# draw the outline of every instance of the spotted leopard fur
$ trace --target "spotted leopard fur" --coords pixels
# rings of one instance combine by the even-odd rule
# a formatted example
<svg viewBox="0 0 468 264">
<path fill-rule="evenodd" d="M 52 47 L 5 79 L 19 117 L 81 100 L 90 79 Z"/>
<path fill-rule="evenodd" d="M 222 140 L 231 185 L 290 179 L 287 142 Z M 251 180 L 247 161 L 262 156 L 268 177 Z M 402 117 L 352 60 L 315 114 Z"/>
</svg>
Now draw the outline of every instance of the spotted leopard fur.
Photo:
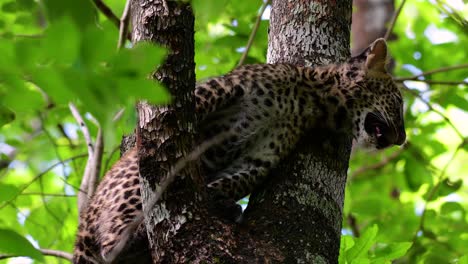
<svg viewBox="0 0 468 264">
<path fill-rule="evenodd" d="M 383 39 L 379 39 L 360 55 L 343 64 L 318 67 L 299 67 L 283 64 L 264 64 L 243 66 L 224 76 L 214 78 L 196 86 L 194 95 L 196 100 L 196 111 L 201 120 L 200 130 L 202 139 L 208 139 L 229 130 L 234 131 L 233 135 L 207 152 L 202 159 L 207 172 L 208 190 L 214 195 L 236 200 L 245 196 L 265 180 L 269 172 L 292 150 L 304 131 L 321 127 L 351 133 L 358 143 L 364 147 L 381 149 L 394 144 L 401 145 L 405 140 L 405 136 L 402 112 L 402 97 L 391 77 L 385 70 L 386 44 Z M 108 172 L 99 186 L 87 209 L 82 214 L 74 254 L 74 263 L 105 263 L 115 244 L 120 241 L 122 232 L 141 210 L 137 157 L 136 150 L 131 150 Z M 114 263 L 152 263 L 147 250 L 145 227 L 141 227 Z"/>
</svg>

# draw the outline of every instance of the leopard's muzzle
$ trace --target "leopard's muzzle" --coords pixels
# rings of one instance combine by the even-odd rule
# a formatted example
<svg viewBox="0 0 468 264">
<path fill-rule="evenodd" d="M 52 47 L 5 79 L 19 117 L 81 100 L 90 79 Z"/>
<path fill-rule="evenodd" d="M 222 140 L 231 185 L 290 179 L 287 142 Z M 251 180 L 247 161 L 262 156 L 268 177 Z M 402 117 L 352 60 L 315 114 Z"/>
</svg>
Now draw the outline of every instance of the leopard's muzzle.
<svg viewBox="0 0 468 264">
<path fill-rule="evenodd" d="M 364 129 L 368 134 L 376 139 L 376 145 L 377 149 L 382 149 L 388 147 L 392 145 L 402 145 L 406 140 L 406 135 L 404 125 L 396 126 L 388 124 L 380 115 L 373 113 L 369 113 L 366 117 L 364 123 Z"/>
</svg>

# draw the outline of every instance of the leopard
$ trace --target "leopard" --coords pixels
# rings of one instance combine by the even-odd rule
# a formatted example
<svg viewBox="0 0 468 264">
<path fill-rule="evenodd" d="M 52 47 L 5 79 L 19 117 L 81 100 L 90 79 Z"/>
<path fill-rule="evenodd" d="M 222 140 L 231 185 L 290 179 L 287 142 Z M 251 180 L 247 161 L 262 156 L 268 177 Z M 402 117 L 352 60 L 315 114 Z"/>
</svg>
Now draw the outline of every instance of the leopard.
<svg viewBox="0 0 468 264">
<path fill-rule="evenodd" d="M 298 66 L 286 64 L 266 64 L 244 65 L 223 76 L 211 78 L 196 85 L 193 95 L 195 100 L 195 110 L 199 123 L 200 140 L 207 140 L 227 131 L 233 132 L 228 137 L 202 154 L 200 159 L 206 173 L 207 190 L 212 196 L 235 200 L 243 198 L 268 179 L 269 173 L 293 150 L 300 139 L 308 136 L 305 131 L 324 128 L 339 132 L 351 134 L 357 145 L 365 149 L 382 149 L 395 145 L 402 145 L 406 140 L 403 113 L 403 97 L 392 77 L 386 70 L 387 46 L 385 39 L 377 39 L 359 55 L 351 58 L 343 63 L 312 67 Z M 117 243 L 123 239 L 124 229 L 143 211 L 140 195 L 138 157 L 136 147 L 126 153 L 104 176 L 88 206 L 81 214 L 74 252 L 73 263 L 151 263 L 145 228 L 142 223 L 117 257 L 110 257 Z"/>
</svg>

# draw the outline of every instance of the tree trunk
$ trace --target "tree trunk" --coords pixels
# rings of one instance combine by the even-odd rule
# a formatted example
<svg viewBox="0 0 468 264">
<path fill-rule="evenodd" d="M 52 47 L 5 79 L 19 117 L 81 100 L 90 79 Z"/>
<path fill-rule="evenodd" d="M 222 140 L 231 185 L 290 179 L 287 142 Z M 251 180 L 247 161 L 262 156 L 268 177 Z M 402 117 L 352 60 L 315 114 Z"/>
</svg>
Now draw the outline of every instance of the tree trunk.
<svg viewBox="0 0 468 264">
<path fill-rule="evenodd" d="M 345 184 L 352 139 L 350 135 L 337 135 L 330 131 L 320 131 L 316 129 L 306 133 L 307 137 L 300 142 L 294 153 L 273 172 L 272 181 L 267 182 L 265 188 L 251 195 L 249 205 L 245 213 L 245 219 L 251 229 L 262 238 L 267 239 L 280 246 L 283 250 L 286 263 L 338 263 Z M 321 64 L 343 61 L 349 57 L 349 41 L 352 5 L 351 1 L 278 1 L 273 1 L 270 23 L 268 59 L 269 63 L 283 62 L 302 65 Z"/>
<path fill-rule="evenodd" d="M 166 6 L 162 1 L 140 0 L 134 0 L 131 7 L 132 11 L 133 42 L 148 40 L 168 48 L 169 54 L 164 64 L 155 72 L 154 77 L 166 86 L 171 93 L 173 100 L 172 105 L 165 107 L 154 107 L 144 103 L 138 103 L 139 122 L 136 135 L 140 161 L 141 189 L 144 209 L 150 198 L 158 189 L 153 187 L 163 180 L 176 160 L 189 152 L 193 143 L 195 120 L 193 113 L 194 105 L 191 95 L 195 82 L 194 65 L 194 52 L 193 29 L 194 19 L 189 5 L 179 5 L 172 1 L 168 2 Z M 153 257 L 153 262 L 162 262 L 165 253 L 170 254 L 170 243 L 187 221 L 194 217 L 198 218 L 203 214 L 201 204 L 204 199 L 197 187 L 202 185 L 195 182 L 203 181 L 197 166 L 190 166 L 180 174 L 169 188 L 178 191 L 168 191 L 149 216 L 145 218 L 148 236 Z"/>
<path fill-rule="evenodd" d="M 320 1 L 316 0 L 306 1 L 287 1 L 273 0 L 270 21 L 269 39 L 267 59 L 268 63 L 288 63 L 296 65 L 323 65 L 346 60 L 349 56 L 349 45 L 352 4 L 352 0 L 336 1 Z"/>
<path fill-rule="evenodd" d="M 169 54 L 164 64 L 158 70 L 154 76 L 166 86 L 171 93 L 173 98 L 171 105 L 163 107 L 156 107 L 143 103 L 138 104 L 139 119 L 136 140 L 139 151 L 142 198 L 144 209 L 153 194 L 160 191 L 156 186 L 160 183 L 178 158 L 182 158 L 192 150 L 196 125 L 194 115 L 194 108 L 192 92 L 194 87 L 194 64 L 193 15 L 189 4 L 179 3 L 175 1 L 147 0 L 135 0 L 132 4 L 133 42 L 149 40 L 169 48 Z M 144 217 L 154 263 L 240 263 L 263 262 L 280 262 L 281 256 L 276 248 L 261 240 L 253 237 L 234 223 L 226 222 L 208 213 L 204 180 L 196 163 L 192 165 L 177 176 L 153 210 L 151 215 Z"/>
<path fill-rule="evenodd" d="M 394 0 L 354 0 L 355 12 L 353 12 L 352 34 L 352 55 L 354 56 L 360 54 L 371 43 L 378 38 L 385 36 L 388 24 L 391 20 L 392 16 L 394 13 Z"/>
<path fill-rule="evenodd" d="M 330 131 L 310 131 L 293 155 L 275 171 L 273 180 L 269 181 L 261 192 L 252 194 L 243 225 L 231 223 L 212 215 L 206 210 L 208 201 L 205 197 L 205 183 L 196 164 L 183 171 L 167 189 L 162 199 L 145 220 L 154 263 L 337 263 L 338 257 L 345 181 L 351 142 L 349 135 L 332 135 Z M 132 4 L 133 41 L 150 40 L 170 48 L 170 53 L 165 63 L 154 76 L 164 83 L 173 96 L 172 104 L 164 107 L 152 107 L 146 104 L 139 104 L 139 120 L 137 135 L 137 145 L 139 149 L 143 207 L 173 164 L 192 149 L 196 125 L 193 113 L 192 89 L 194 84 L 193 61 L 193 18 L 189 5 L 173 1 L 151 0 L 134 0 Z M 351 1 L 295 1 L 273 1 L 268 58 L 269 62 L 287 62 L 295 64 L 323 64 L 335 61 L 342 61 L 349 56 L 349 36 L 351 12 Z"/>
</svg>

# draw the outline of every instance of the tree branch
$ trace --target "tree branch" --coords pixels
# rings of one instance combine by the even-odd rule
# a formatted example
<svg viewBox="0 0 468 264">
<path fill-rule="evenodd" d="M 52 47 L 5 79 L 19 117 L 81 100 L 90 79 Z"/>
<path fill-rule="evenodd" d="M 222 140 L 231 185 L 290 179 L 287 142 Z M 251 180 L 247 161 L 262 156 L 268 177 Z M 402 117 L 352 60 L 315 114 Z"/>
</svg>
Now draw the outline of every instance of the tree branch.
<svg viewBox="0 0 468 264">
<path fill-rule="evenodd" d="M 87 145 L 87 148 L 89 157 L 92 157 L 94 153 L 94 148 L 91 137 L 89 131 L 89 130 L 81 115 L 76 107 L 73 103 L 69 103 L 69 108 L 72 114 L 79 125 L 82 132 Z"/>
<path fill-rule="evenodd" d="M 123 13 L 120 20 L 119 27 L 119 39 L 117 48 L 120 49 L 123 47 L 127 38 L 125 36 L 129 35 L 128 34 L 128 29 L 130 18 L 130 16 L 131 0 L 127 0 L 126 3 Z"/>
<path fill-rule="evenodd" d="M 423 209 L 418 227 L 413 237 L 413 245 L 414 245 L 418 236 L 419 231 L 425 232 L 424 223 L 426 218 L 428 205 L 432 200 L 442 184 L 445 180 L 446 179 L 445 174 L 449 166 L 453 161 L 458 153 L 464 146 L 468 144 L 468 136 L 467 138 L 463 138 L 463 140 L 457 147 L 452 156 L 441 171 L 438 177 L 438 181 L 429 192 L 425 201 Z"/>
<path fill-rule="evenodd" d="M 349 225 L 352 231 L 354 236 L 356 237 L 360 237 L 360 231 L 359 226 L 358 226 L 356 217 L 351 213 L 349 213 L 347 219 L 348 225 Z"/>
<path fill-rule="evenodd" d="M 263 4 L 257 17 L 253 28 L 244 51 L 237 65 L 237 67 L 243 65 L 246 59 L 250 49 L 253 43 L 253 41 L 257 33 L 261 20 L 261 18 L 268 5 L 269 5 L 271 0 L 266 0 Z"/>
<path fill-rule="evenodd" d="M 468 64 L 463 64 L 459 65 L 444 67 L 427 71 L 410 77 L 406 77 L 394 78 L 395 81 L 399 82 L 411 80 L 418 80 L 418 78 L 425 76 L 434 74 L 444 72 L 461 69 L 468 68 Z"/>
<path fill-rule="evenodd" d="M 375 170 L 385 167 L 388 164 L 400 156 L 400 154 L 408 148 L 410 144 L 409 142 L 406 142 L 403 146 L 399 148 L 399 149 L 388 156 L 383 158 L 383 159 L 376 163 L 370 165 L 364 166 L 361 167 L 353 171 L 353 173 L 349 176 L 349 180 L 354 180 L 357 176 L 362 174 L 368 171 Z"/>
<path fill-rule="evenodd" d="M 38 249 L 43 255 L 48 256 L 53 256 L 65 259 L 70 261 L 71 263 L 72 259 L 72 254 L 63 251 L 48 249 Z M 21 257 L 23 256 L 19 255 L 1 254 L 0 255 L 0 259 L 6 259 L 16 257 Z"/>
<path fill-rule="evenodd" d="M 389 26 L 384 36 L 384 39 L 387 40 L 392 32 L 397 20 L 406 1 L 407 0 L 403 0 L 399 7 L 394 14 L 394 16 L 393 16 Z"/>
<path fill-rule="evenodd" d="M 431 104 L 425 100 L 417 93 L 407 87 L 403 84 L 403 86 L 405 89 L 405 91 L 407 91 L 411 94 L 416 97 L 420 100 L 432 111 L 436 113 L 442 117 L 452 128 L 463 141 L 464 137 L 463 135 L 456 127 L 447 116 L 438 110 L 433 107 L 432 104 Z"/>
<path fill-rule="evenodd" d="M 89 197 L 91 197 L 90 191 L 90 184 L 91 178 L 93 174 L 93 165 L 95 151 L 94 149 L 92 140 L 87 126 L 75 105 L 73 103 L 69 103 L 69 107 L 72 114 L 79 125 L 85 139 L 88 151 L 88 158 L 81 182 L 77 200 L 78 204 L 78 212 L 81 213 L 86 207 L 88 205 Z"/>
<path fill-rule="evenodd" d="M 9 203 L 16 199 L 18 195 L 24 191 L 27 188 L 34 182 L 52 170 L 59 165 L 62 165 L 66 163 L 67 162 L 80 158 L 86 157 L 88 155 L 86 154 L 80 154 L 82 155 L 77 155 L 64 160 L 62 160 L 54 164 L 36 176 L 28 183 L 24 185 L 19 189 L 18 194 L 13 197 L 7 201 L 5 201 L 1 206 L 0 204 L 0 209 L 1 209 L 7 205 Z"/>
<path fill-rule="evenodd" d="M 71 261 L 72 261 L 72 254 L 71 254 L 67 252 L 57 250 L 49 249 L 40 249 L 41 253 L 44 255 L 49 256 L 53 256 L 65 259 Z"/>
<path fill-rule="evenodd" d="M 49 196 L 64 197 L 76 197 L 76 195 L 71 194 L 55 193 L 51 193 L 33 192 L 26 192 L 18 194 L 22 196 L 31 195 Z"/>
<path fill-rule="evenodd" d="M 468 85 L 468 81 L 451 81 L 433 80 L 409 80 L 410 81 L 419 82 L 423 82 L 428 84 L 443 85 L 462 85 L 460 84 Z M 409 81 L 407 80 L 405 80 L 399 79 L 401 80 L 395 80 L 395 82 L 402 83 L 405 81 Z"/>
<path fill-rule="evenodd" d="M 100 173 L 101 165 L 103 154 L 104 143 L 103 138 L 102 130 L 99 125 L 98 127 L 98 131 L 96 139 L 95 152 L 91 160 L 91 165 L 92 170 L 90 171 L 90 175 L 88 179 L 89 180 L 87 192 L 88 196 L 91 197 L 94 193 L 96 189 L 97 185 L 97 183 Z"/>
<path fill-rule="evenodd" d="M 106 17 L 117 27 L 119 28 L 120 26 L 120 21 L 119 19 L 107 5 L 101 0 L 93 0 L 94 4 L 96 5 L 97 9 L 101 11 L 104 15 Z M 126 37 L 127 37 L 128 40 L 131 40 L 131 35 L 129 32 Z"/>
</svg>

